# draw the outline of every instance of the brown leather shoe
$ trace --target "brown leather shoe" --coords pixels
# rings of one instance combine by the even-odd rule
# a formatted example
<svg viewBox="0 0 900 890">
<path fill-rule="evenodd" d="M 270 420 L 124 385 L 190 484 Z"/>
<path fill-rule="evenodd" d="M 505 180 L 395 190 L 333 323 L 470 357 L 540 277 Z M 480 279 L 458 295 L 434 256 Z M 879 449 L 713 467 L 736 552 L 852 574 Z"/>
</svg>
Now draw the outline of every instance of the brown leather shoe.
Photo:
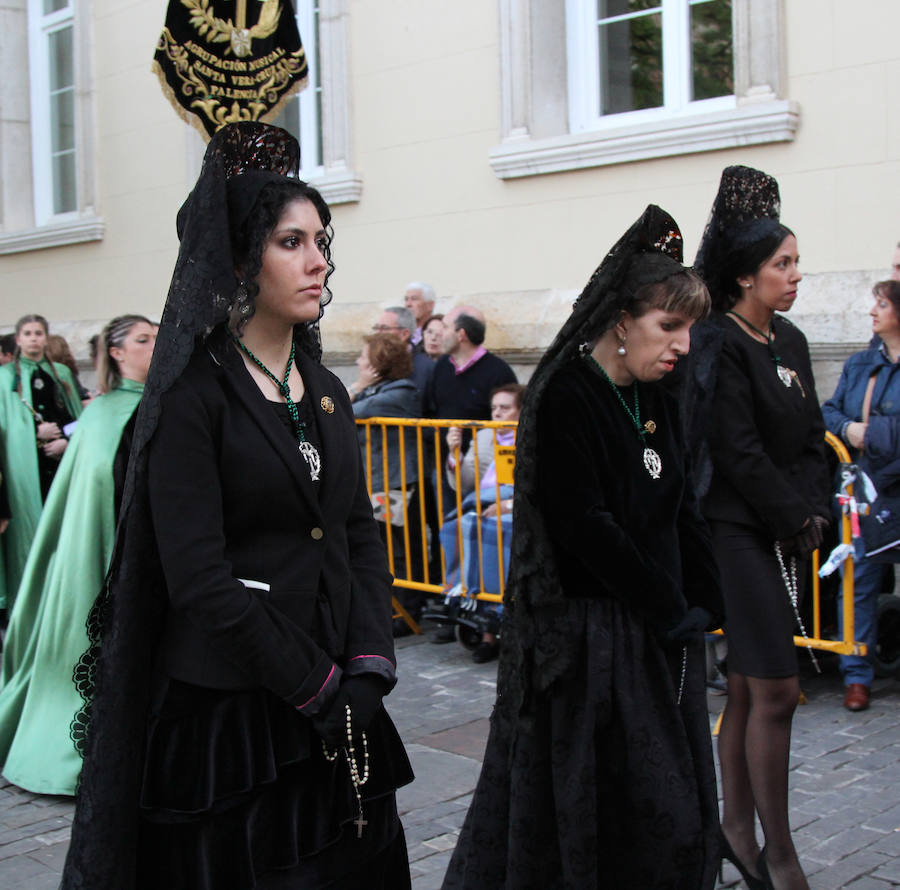
<svg viewBox="0 0 900 890">
<path fill-rule="evenodd" d="M 847 710 L 854 711 L 863 711 L 869 707 L 870 699 L 870 691 L 868 686 L 860 683 L 852 683 L 847 686 L 844 702 L 844 706 Z"/>
</svg>

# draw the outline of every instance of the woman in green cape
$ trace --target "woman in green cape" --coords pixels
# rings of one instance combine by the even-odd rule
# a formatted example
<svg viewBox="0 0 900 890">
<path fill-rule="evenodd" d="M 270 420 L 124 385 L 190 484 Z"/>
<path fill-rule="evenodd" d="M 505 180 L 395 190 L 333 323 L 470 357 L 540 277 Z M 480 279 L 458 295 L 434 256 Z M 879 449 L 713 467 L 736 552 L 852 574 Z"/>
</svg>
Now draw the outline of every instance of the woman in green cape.
<svg viewBox="0 0 900 890">
<path fill-rule="evenodd" d="M 11 610 L 45 499 L 67 444 L 64 428 L 80 415 L 82 408 L 75 382 L 68 367 L 48 360 L 44 354 L 49 330 L 46 319 L 38 315 L 26 315 L 16 323 L 16 351 L 14 360 L 0 367 L 0 467 L 9 502 L 10 523 L 0 538 L 0 609 Z"/>
<path fill-rule="evenodd" d="M 14 784 L 36 793 L 74 794 L 82 760 L 72 740 L 81 730 L 73 721 L 84 704 L 72 669 L 88 645 L 86 619 L 103 583 L 113 548 L 117 513 L 130 449 L 132 420 L 141 397 L 156 336 L 155 325 L 142 316 L 130 315 L 113 319 L 104 329 L 99 381 L 103 394 L 86 408 L 68 446 L 42 514 L 11 615 L 0 672 L 0 760 L 3 775 Z"/>
</svg>

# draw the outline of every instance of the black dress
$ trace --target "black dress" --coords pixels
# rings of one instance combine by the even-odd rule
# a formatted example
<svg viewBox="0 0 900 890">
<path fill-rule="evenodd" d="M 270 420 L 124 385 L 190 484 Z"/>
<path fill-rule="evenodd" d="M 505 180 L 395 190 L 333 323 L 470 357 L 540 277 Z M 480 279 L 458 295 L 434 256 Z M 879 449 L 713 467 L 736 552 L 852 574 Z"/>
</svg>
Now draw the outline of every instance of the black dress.
<svg viewBox="0 0 900 890">
<path fill-rule="evenodd" d="M 828 516 L 829 479 L 824 454 L 824 426 L 805 337 L 793 324 L 777 315 L 774 319 L 775 338 L 771 348 L 747 334 L 732 319 L 719 315 L 703 323 L 697 336 L 714 339 L 719 349 L 714 393 L 708 433 L 713 477 L 701 507 L 712 527 L 725 593 L 729 668 L 747 676 L 776 678 L 797 673 L 793 610 L 775 553 L 774 542 L 793 536 L 813 513 Z M 808 572 L 805 562 L 796 571 L 801 585 Z"/>
<path fill-rule="evenodd" d="M 705 695 L 703 644 L 700 634 L 687 646 L 664 642 L 665 631 L 678 622 L 689 605 L 704 606 L 718 620 L 721 604 L 708 530 L 700 517 L 687 478 L 675 403 L 654 385 L 640 385 L 641 419 L 657 423 L 647 442 L 661 457 L 661 477 L 653 479 L 643 464 L 643 445 L 610 385 L 582 359 L 574 359 L 551 379 L 540 403 L 536 429 L 538 494 L 565 597 L 537 640 L 514 638 L 525 654 L 514 666 L 503 648 L 497 702 L 479 784 L 443 885 L 446 890 L 535 890 L 609 888 L 712 888 L 718 863 L 716 786 Z M 545 690 L 532 683 L 516 713 L 508 713 L 509 696 L 540 657 L 554 660 L 557 677 Z M 528 565 L 513 566 L 516 577 L 543 572 L 545 560 L 536 552 Z M 518 634 L 513 620 L 504 633 Z M 622 396 L 631 404 L 630 388 Z"/>
</svg>

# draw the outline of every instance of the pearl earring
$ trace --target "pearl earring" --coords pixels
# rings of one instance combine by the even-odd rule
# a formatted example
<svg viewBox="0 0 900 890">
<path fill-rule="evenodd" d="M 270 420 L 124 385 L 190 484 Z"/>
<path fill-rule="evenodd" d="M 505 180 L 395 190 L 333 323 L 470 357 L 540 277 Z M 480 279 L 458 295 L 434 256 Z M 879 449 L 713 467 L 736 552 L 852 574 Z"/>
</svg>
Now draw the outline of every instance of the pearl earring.
<svg viewBox="0 0 900 890">
<path fill-rule="evenodd" d="M 625 339 L 623 338 L 620 343 L 617 349 L 617 354 L 621 356 L 625 356 L 626 354 Z"/>
</svg>

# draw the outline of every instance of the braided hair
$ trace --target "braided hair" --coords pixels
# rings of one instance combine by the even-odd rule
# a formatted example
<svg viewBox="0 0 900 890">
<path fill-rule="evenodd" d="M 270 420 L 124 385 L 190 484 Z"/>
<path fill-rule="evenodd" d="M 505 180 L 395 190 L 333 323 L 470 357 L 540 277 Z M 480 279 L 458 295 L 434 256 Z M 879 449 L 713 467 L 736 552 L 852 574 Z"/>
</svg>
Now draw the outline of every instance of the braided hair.
<svg viewBox="0 0 900 890">
<path fill-rule="evenodd" d="M 155 324 L 144 316 L 135 314 L 127 314 L 116 317 L 109 321 L 100 334 L 100 344 L 98 353 L 97 370 L 98 386 L 101 392 L 106 393 L 116 388 L 121 382 L 122 376 L 117 362 L 109 353 L 110 348 L 121 347 L 130 331 L 137 323 Z"/>
</svg>

